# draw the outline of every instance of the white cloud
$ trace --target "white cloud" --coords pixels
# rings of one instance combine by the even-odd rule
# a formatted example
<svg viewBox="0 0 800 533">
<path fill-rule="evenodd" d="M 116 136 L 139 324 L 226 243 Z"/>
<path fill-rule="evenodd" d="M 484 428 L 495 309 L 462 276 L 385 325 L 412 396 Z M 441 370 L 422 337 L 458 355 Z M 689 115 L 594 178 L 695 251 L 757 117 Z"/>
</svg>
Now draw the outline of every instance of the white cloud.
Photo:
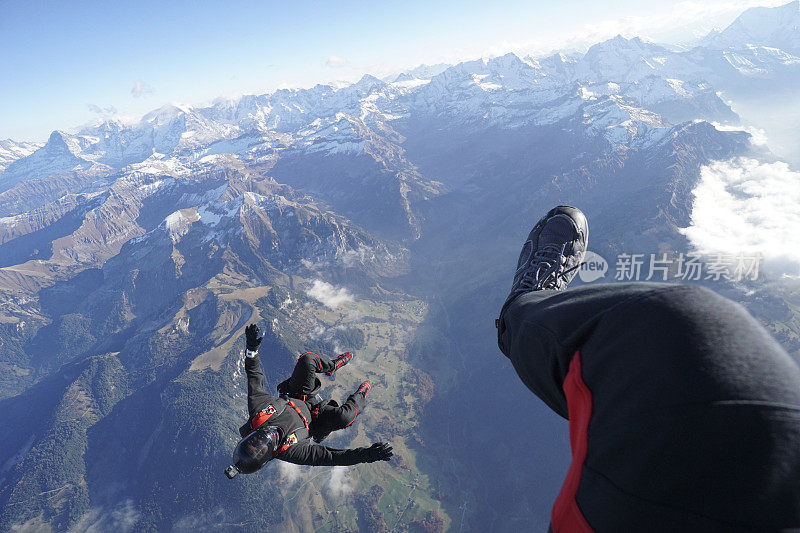
<svg viewBox="0 0 800 533">
<path fill-rule="evenodd" d="M 743 131 L 750 134 L 750 141 L 753 145 L 762 146 L 767 146 L 767 138 L 765 130 L 756 127 L 748 126 L 745 127 L 741 126 L 724 125 L 713 121 L 712 124 L 718 131 Z"/>
<path fill-rule="evenodd" d="M 334 499 L 338 499 L 351 493 L 354 487 L 354 484 L 349 475 L 349 470 L 347 467 L 337 466 L 331 469 L 331 474 L 327 486 L 327 488 L 330 494 Z"/>
<path fill-rule="evenodd" d="M 783 4 L 786 0 L 688 0 L 675 4 L 668 15 L 651 15 L 631 16 L 605 20 L 595 24 L 585 26 L 585 32 L 591 41 L 599 41 L 620 34 L 630 37 L 635 36 L 648 37 L 652 39 L 677 42 L 690 38 L 702 37 L 715 28 L 724 28 L 746 9 L 757 6 L 777 6 Z"/>
<path fill-rule="evenodd" d="M 300 479 L 302 472 L 302 468 L 298 465 L 282 461 L 278 461 L 278 470 L 281 481 L 285 484 L 292 484 Z"/>
<path fill-rule="evenodd" d="M 630 15 L 598 20 L 589 24 L 575 25 L 570 29 L 556 33 L 545 33 L 535 39 L 528 39 L 527 35 L 511 34 L 501 42 L 485 47 L 482 51 L 455 49 L 437 59 L 452 63 L 473 59 L 477 53 L 486 58 L 513 52 L 520 56 L 531 55 L 535 57 L 549 54 L 558 49 L 585 51 L 589 46 L 621 34 L 628 38 L 638 36 L 650 41 L 674 43 L 693 41 L 708 34 L 712 30 L 727 27 L 737 16 L 750 7 L 763 6 L 770 7 L 785 4 L 786 0 L 689 0 L 677 3 L 663 13 L 643 15 Z"/>
<path fill-rule="evenodd" d="M 306 290 L 306 294 L 322 303 L 332 309 L 339 307 L 344 303 L 353 300 L 353 296 L 344 288 L 337 288 L 330 284 L 321 280 L 314 280 L 311 286 Z"/>
<path fill-rule="evenodd" d="M 123 533 L 134 531 L 141 517 L 141 513 L 136 508 L 132 500 L 128 499 L 120 503 L 114 508 L 110 510 L 98 508 L 92 508 L 76 523 L 68 530 L 72 533 L 99 533 L 105 531 L 117 531 Z"/>
<path fill-rule="evenodd" d="M 375 251 L 373 248 L 360 244 L 357 250 L 351 249 L 346 250 L 345 252 L 341 254 L 340 259 L 345 266 L 352 267 L 359 265 L 363 265 L 375 259 Z"/>
<path fill-rule="evenodd" d="M 221 506 L 212 511 L 198 510 L 177 520 L 174 524 L 171 530 L 174 533 L 195 533 L 198 531 L 207 531 L 217 529 L 227 521 L 225 511 Z"/>
<path fill-rule="evenodd" d="M 748 158 L 737 158 L 732 160 L 715 162 L 701 169 L 701 179 L 693 192 L 694 198 L 691 226 L 682 230 L 696 249 L 702 253 L 722 253 L 726 254 L 761 253 L 764 259 L 764 269 L 770 272 L 795 276 L 800 275 L 800 180 L 800 172 L 794 172 L 784 162 L 764 163 Z"/>
<path fill-rule="evenodd" d="M 151 95 L 154 91 L 153 87 L 139 79 L 136 83 L 131 90 L 131 94 L 134 98 L 138 98 L 144 96 Z"/>
<path fill-rule="evenodd" d="M 342 67 L 348 64 L 347 59 L 335 55 L 331 55 L 326 62 L 326 66 L 332 68 L 337 68 Z"/>
<path fill-rule="evenodd" d="M 761 6 L 766 7 L 773 7 L 785 4 L 787 0 L 687 0 L 678 3 L 673 6 L 672 12 L 675 19 L 686 22 L 701 20 L 716 16 L 732 13 L 737 15 L 749 8 Z"/>
<path fill-rule="evenodd" d="M 117 109 L 112 105 L 104 107 L 94 104 L 87 104 L 87 108 L 91 111 L 95 113 L 103 115 L 110 114 L 117 114 Z"/>
<path fill-rule="evenodd" d="M 350 329 L 349 327 L 342 324 L 328 328 L 321 326 L 316 326 L 309 334 L 309 338 L 314 339 L 320 339 L 324 341 L 332 343 L 332 350 L 336 353 L 344 353 L 348 348 L 341 345 L 335 337 L 336 331 L 344 331 Z M 348 313 L 347 318 L 350 321 L 357 320 L 361 315 L 356 311 L 354 312 Z"/>
</svg>

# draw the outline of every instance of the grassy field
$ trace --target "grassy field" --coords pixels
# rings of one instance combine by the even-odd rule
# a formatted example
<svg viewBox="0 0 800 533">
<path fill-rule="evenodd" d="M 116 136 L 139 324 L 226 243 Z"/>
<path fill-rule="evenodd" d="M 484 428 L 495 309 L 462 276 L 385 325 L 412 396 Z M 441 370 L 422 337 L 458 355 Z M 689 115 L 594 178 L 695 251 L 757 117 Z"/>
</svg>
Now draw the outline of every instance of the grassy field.
<svg viewBox="0 0 800 533">
<path fill-rule="evenodd" d="M 296 294 L 296 304 L 285 306 L 273 322 L 281 335 L 304 339 L 309 346 L 338 328 L 356 328 L 364 333 L 364 346 L 356 351 L 347 346 L 336 346 L 337 351 L 355 351 L 355 356 L 351 363 L 336 374 L 336 381 L 323 381 L 323 396 L 341 401 L 364 380 L 372 380 L 375 384 L 369 395 L 369 406 L 353 426 L 332 437 L 329 445 L 336 447 L 364 446 L 378 440 L 390 441 L 398 457 L 388 464 L 382 463 L 358 465 L 347 470 L 347 482 L 343 488 L 336 487 L 334 468 L 322 473 L 312 469 L 286 488 L 284 494 L 288 501 L 302 500 L 316 502 L 309 515 L 319 517 L 312 522 L 315 531 L 357 530 L 368 526 L 364 522 L 364 501 L 356 495 L 367 493 L 376 485 L 384 491 L 377 502 L 377 510 L 389 530 L 404 531 L 416 520 L 422 520 L 431 510 L 443 515 L 441 503 L 431 497 L 430 480 L 417 464 L 416 451 L 407 436 L 413 433 L 418 423 L 418 403 L 405 377 L 411 369 L 407 361 L 409 347 L 417 327 L 428 309 L 422 302 L 398 295 L 390 300 L 379 302 L 354 298 L 334 308 Z M 449 526 L 449 518 L 444 515 L 445 524 Z"/>
</svg>

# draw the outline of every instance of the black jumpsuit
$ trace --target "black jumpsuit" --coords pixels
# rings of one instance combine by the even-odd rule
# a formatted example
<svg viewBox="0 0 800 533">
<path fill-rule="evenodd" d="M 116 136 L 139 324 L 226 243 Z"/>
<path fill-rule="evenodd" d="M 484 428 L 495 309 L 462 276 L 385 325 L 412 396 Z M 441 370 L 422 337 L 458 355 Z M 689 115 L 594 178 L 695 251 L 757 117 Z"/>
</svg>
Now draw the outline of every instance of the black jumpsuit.
<svg viewBox="0 0 800 533">
<path fill-rule="evenodd" d="M 498 343 L 524 383 L 557 413 L 569 419 L 573 460 L 550 517 L 553 531 L 743 532 L 748 531 L 796 531 L 800 526 L 800 361 L 786 353 L 762 326 L 739 305 L 699 286 L 632 283 L 586 286 L 559 292 L 547 290 L 522 294 L 505 309 L 498 324 Z"/>
<path fill-rule="evenodd" d="M 311 434 L 319 440 L 333 431 L 345 428 L 352 424 L 364 407 L 365 399 L 362 394 L 354 393 L 349 396 L 343 405 L 339 406 L 337 402 L 330 400 L 324 401 L 318 405 L 314 406 L 309 398 L 308 406 L 312 411 Z M 300 356 L 290 377 L 285 383 L 285 391 L 290 397 L 304 399 L 316 393 L 320 386 L 319 380 L 315 375 L 319 373 L 335 371 L 337 367 L 333 361 L 326 356 L 310 352 L 306 352 Z"/>
<path fill-rule="evenodd" d="M 313 422 L 309 407 L 305 402 L 297 399 L 276 397 L 267 392 L 264 386 L 264 378 L 259 357 L 245 358 L 245 368 L 248 386 L 248 410 L 250 423 L 263 410 L 270 410 L 271 405 L 275 412 L 261 425 L 278 427 L 281 433 L 281 441 L 275 458 L 292 463 L 306 465 L 353 465 L 364 461 L 366 448 L 342 450 L 310 443 L 310 430 L 315 430 L 314 425 L 322 418 L 326 428 L 330 427 L 337 429 L 350 425 L 363 407 L 363 395 L 351 395 L 346 404 L 340 408 L 332 407 L 320 411 L 320 416 Z M 298 362 L 292 379 L 305 382 L 308 377 L 305 369 L 317 371 L 317 366 L 311 364 L 309 354 L 304 354 Z M 323 365 L 327 358 L 314 354 Z M 314 375 L 311 371 L 312 383 Z"/>
</svg>

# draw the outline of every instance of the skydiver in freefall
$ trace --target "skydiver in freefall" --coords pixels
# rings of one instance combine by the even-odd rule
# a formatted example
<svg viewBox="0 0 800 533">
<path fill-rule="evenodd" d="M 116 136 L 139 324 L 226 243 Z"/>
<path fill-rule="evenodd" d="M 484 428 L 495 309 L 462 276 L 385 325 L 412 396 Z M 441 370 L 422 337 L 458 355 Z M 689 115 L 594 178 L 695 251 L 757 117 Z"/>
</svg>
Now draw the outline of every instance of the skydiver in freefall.
<svg viewBox="0 0 800 533">
<path fill-rule="evenodd" d="M 589 231 L 585 215 L 574 207 L 558 206 L 546 214 L 533 228 L 521 251 L 511 289 L 496 322 L 499 348 L 510 360 L 523 383 L 558 414 L 569 420 L 572 462 L 551 513 L 551 532 L 697 532 L 800 531 L 800 522 L 800 360 L 788 354 L 742 306 L 697 285 L 630 283 L 583 286 L 567 290 L 584 257 Z"/>
<path fill-rule="evenodd" d="M 304 353 L 298 360 L 291 376 L 278 386 L 279 397 L 275 397 L 266 391 L 258 351 L 262 338 L 256 325 L 252 324 L 245 328 L 246 339 L 245 366 L 248 388 L 248 422 L 240 428 L 241 439 L 233 454 L 233 463 L 224 471 L 230 479 L 240 473 L 249 474 L 258 470 L 273 458 L 301 465 L 349 465 L 389 460 L 393 455 L 391 446 L 381 442 L 355 449 L 337 449 L 310 443 L 312 437 L 318 444 L 332 432 L 350 426 L 365 406 L 367 394 L 373 385 L 371 381 L 364 381 L 341 407 L 333 400 L 322 401 L 317 393 L 321 386 L 317 373 L 331 375 L 351 360 L 352 354 L 347 352 L 333 359 L 310 352 Z"/>
</svg>

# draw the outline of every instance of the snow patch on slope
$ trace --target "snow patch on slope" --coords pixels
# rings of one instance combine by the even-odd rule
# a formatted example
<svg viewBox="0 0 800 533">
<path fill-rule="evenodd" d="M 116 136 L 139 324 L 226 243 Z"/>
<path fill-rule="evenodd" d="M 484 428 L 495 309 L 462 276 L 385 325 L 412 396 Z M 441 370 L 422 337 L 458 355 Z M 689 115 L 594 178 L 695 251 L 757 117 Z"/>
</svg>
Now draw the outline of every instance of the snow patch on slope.
<svg viewBox="0 0 800 533">
<path fill-rule="evenodd" d="M 164 218 L 165 229 L 169 235 L 173 243 L 177 243 L 181 238 L 188 233 L 192 224 L 201 218 L 195 208 L 177 210 Z"/>
<path fill-rule="evenodd" d="M 165 154 L 154 153 L 152 155 L 140 163 L 132 164 L 128 167 L 132 173 L 136 173 L 160 175 L 182 176 L 190 174 L 190 169 L 175 158 L 168 158 Z"/>
</svg>

